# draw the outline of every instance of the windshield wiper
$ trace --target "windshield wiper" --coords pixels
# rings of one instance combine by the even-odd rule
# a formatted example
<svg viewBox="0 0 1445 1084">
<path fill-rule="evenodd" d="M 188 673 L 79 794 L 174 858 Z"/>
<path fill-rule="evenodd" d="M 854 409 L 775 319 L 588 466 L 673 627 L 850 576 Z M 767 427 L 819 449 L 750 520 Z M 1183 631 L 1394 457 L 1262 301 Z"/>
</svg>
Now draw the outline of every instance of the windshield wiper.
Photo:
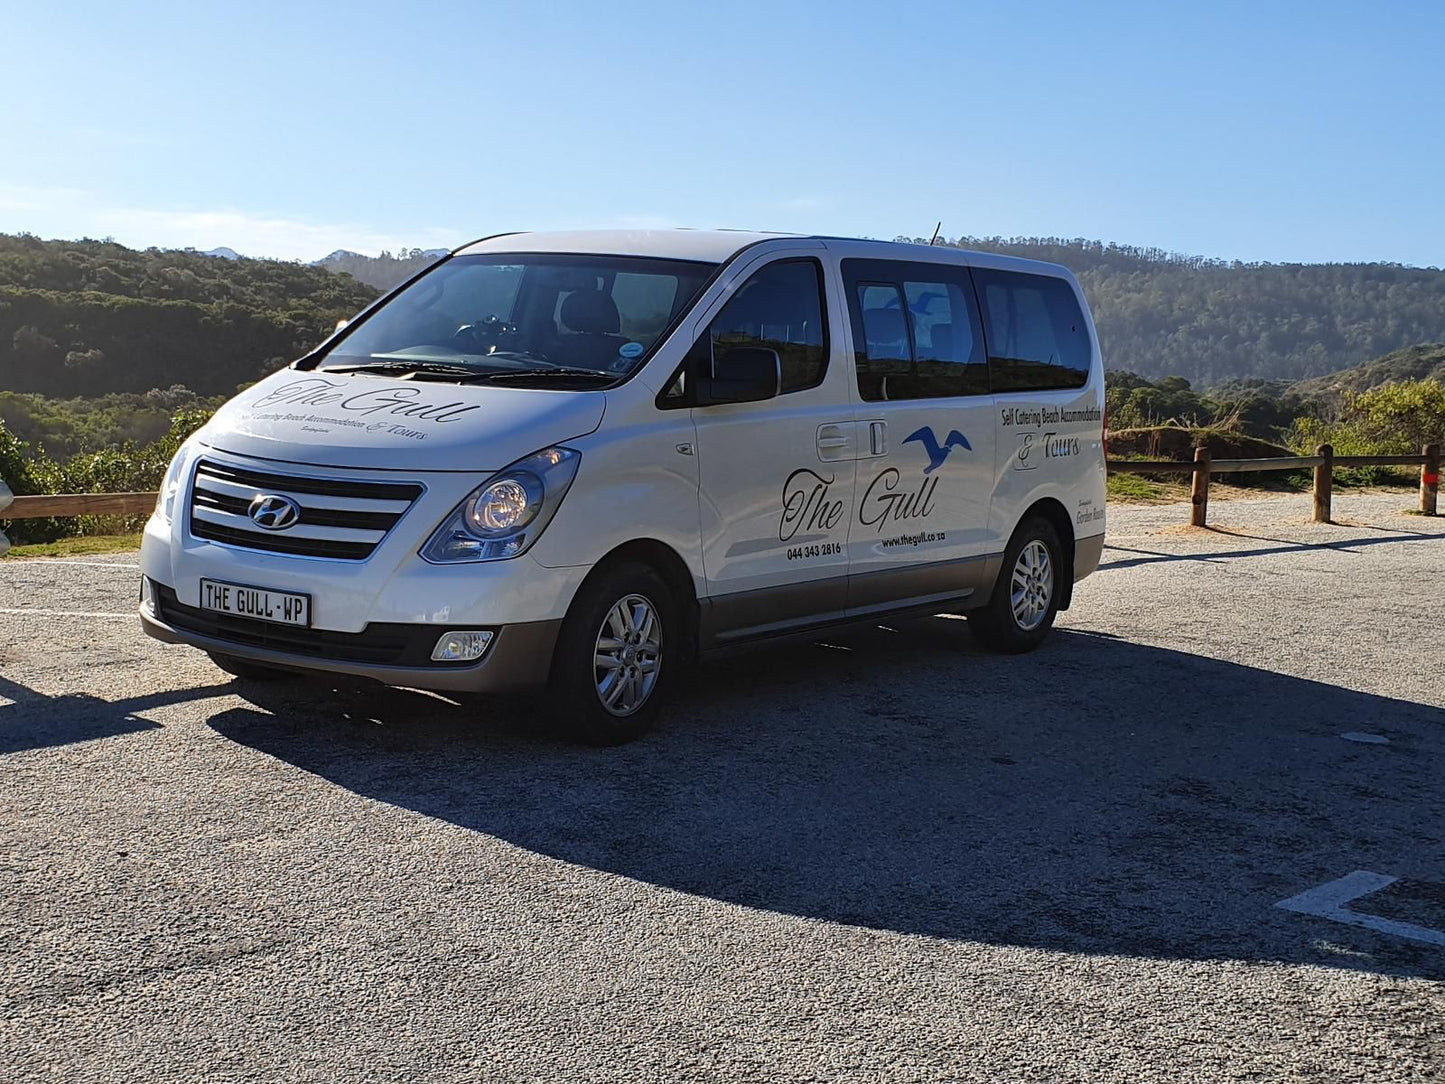
<svg viewBox="0 0 1445 1084">
<path fill-rule="evenodd" d="M 386 361 L 328 368 L 320 371 L 338 373 L 372 372 L 403 373 L 416 372 L 475 377 L 487 375 L 473 367 L 464 365 L 422 361 Z"/>
<path fill-rule="evenodd" d="M 517 369 L 487 370 L 465 365 L 420 361 L 384 361 L 329 368 L 320 371 L 335 373 L 348 373 L 366 372 L 396 374 L 419 374 L 465 378 L 472 381 L 495 381 L 511 379 L 563 378 L 599 380 L 610 383 L 618 379 L 621 374 L 592 369 L 558 366 L 551 366 Z"/>
<path fill-rule="evenodd" d="M 610 383 L 620 378 L 622 374 L 600 370 L 560 366 L 550 366 L 533 368 L 512 370 L 502 370 L 480 374 L 486 380 L 525 379 L 549 377 L 580 378 L 599 379 Z"/>
</svg>

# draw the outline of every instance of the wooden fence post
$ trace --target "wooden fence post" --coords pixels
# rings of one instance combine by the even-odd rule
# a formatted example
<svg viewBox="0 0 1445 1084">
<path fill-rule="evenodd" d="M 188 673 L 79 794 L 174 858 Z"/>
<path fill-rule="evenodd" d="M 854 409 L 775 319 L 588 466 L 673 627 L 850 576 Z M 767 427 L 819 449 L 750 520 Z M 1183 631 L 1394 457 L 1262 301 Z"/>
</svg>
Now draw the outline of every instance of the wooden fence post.
<svg viewBox="0 0 1445 1084">
<path fill-rule="evenodd" d="M 1191 526 L 1202 527 L 1206 526 L 1208 499 L 1210 482 L 1210 453 L 1207 445 L 1196 446 L 1194 461 L 1195 467 L 1192 478 L 1191 495 L 1192 510 L 1191 515 Z"/>
<path fill-rule="evenodd" d="M 1323 458 L 1323 463 L 1314 467 L 1314 523 L 1331 523 L 1333 452 L 1332 444 L 1322 444 L 1317 447 L 1315 455 Z"/>
<path fill-rule="evenodd" d="M 1440 478 L 1441 456 L 1441 446 L 1437 443 L 1425 444 L 1421 451 L 1426 459 L 1421 469 L 1420 494 L 1420 513 L 1433 516 L 1437 514 L 1437 501 Z"/>
</svg>

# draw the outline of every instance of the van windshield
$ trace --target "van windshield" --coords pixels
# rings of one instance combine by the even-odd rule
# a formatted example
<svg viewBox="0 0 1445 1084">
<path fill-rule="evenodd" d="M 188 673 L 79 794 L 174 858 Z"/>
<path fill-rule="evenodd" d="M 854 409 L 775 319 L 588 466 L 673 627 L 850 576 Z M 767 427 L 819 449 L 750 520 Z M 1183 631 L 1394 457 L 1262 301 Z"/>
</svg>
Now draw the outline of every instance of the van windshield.
<svg viewBox="0 0 1445 1084">
<path fill-rule="evenodd" d="M 459 256 L 443 262 L 385 303 L 320 359 L 318 369 L 407 372 L 443 379 L 538 379 L 565 375 L 590 384 L 618 380 L 646 361 L 664 331 L 691 301 L 714 270 L 713 264 L 649 258 L 576 254 L 511 253 Z"/>
</svg>

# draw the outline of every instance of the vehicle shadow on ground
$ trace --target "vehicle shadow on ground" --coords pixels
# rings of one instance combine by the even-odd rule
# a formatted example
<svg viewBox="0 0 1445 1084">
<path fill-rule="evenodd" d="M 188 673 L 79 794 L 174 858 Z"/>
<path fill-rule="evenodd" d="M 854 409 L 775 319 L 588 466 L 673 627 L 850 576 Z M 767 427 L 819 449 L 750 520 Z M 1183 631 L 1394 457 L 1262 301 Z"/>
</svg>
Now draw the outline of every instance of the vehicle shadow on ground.
<svg viewBox="0 0 1445 1084">
<path fill-rule="evenodd" d="M 40 693 L 0 675 L 0 696 L 13 702 L 7 705 L 0 704 L 0 755 L 136 733 L 161 728 L 159 724 L 138 717 L 135 713 L 172 704 L 199 699 L 231 691 L 228 685 L 173 690 L 115 701 L 82 694 L 50 695 Z"/>
<path fill-rule="evenodd" d="M 1358 869 L 1445 882 L 1445 774 L 1441 751 L 1445 710 L 1109 637 L 1061 630 L 1033 655 L 1001 659 L 972 649 L 962 621 L 941 617 L 712 664 L 692 673 L 665 727 L 641 743 L 608 751 L 577 748 L 536 731 L 527 704 L 456 706 L 433 697 L 390 689 L 311 691 L 301 685 L 243 688 L 256 707 L 229 710 L 210 720 L 218 733 L 352 790 L 569 862 L 736 904 L 902 933 L 1075 952 L 1197 959 L 1275 960 L 1445 977 L 1445 951 L 1275 909 L 1281 899 Z M 1338 735 L 1361 730 L 1386 736 L 1387 745 L 1356 745 Z"/>
</svg>

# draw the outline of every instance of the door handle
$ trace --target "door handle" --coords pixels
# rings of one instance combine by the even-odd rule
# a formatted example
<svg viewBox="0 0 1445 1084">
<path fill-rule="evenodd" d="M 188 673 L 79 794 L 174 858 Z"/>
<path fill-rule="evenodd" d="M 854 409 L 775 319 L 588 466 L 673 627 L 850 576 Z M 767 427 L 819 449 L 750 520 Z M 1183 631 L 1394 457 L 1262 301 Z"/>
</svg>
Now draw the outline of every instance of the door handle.
<svg viewBox="0 0 1445 1084">
<path fill-rule="evenodd" d="M 824 461 L 842 461 L 853 457 L 851 450 L 854 446 L 854 440 L 847 424 L 827 423 L 818 427 L 816 435 L 816 447 L 819 458 Z"/>
<path fill-rule="evenodd" d="M 869 431 L 870 453 L 875 456 L 887 455 L 886 424 L 883 420 L 869 422 Z"/>
</svg>

